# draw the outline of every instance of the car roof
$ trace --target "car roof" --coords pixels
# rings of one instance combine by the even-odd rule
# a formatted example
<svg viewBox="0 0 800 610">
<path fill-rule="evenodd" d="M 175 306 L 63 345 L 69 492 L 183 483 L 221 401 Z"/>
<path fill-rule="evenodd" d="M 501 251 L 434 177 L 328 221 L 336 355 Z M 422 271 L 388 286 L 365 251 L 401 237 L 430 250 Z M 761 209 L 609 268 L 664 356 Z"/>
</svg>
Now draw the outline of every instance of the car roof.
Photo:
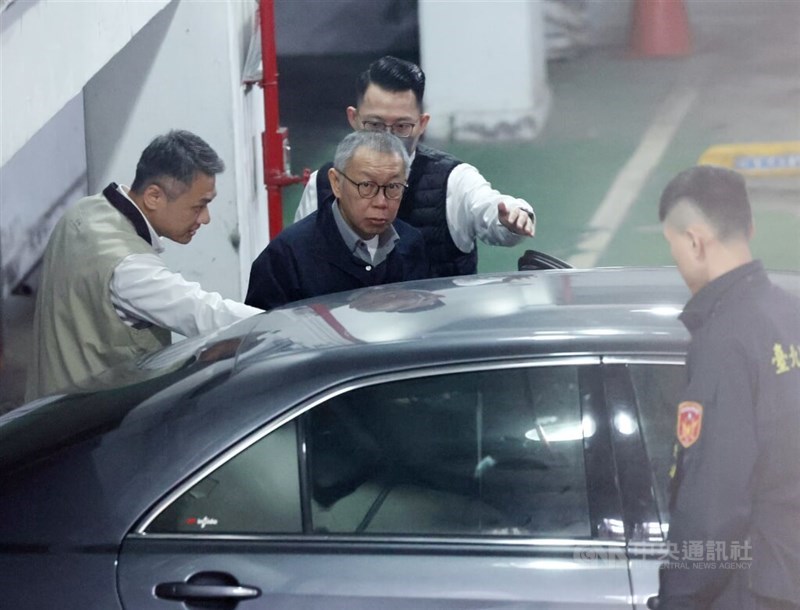
<svg viewBox="0 0 800 610">
<path fill-rule="evenodd" d="M 426 345 L 473 340 L 485 342 L 487 336 L 522 339 L 526 337 L 545 342 L 549 332 L 559 341 L 567 334 L 590 337 L 615 330 L 630 334 L 670 328 L 683 337 L 683 331 L 674 321 L 690 294 L 674 268 L 606 268 L 587 270 L 572 269 L 490 274 L 418 281 L 370 288 L 303 301 L 270 312 L 255 324 L 240 351 L 237 366 L 244 366 L 286 351 L 322 350 L 353 346 L 397 345 L 425 341 Z"/>
</svg>

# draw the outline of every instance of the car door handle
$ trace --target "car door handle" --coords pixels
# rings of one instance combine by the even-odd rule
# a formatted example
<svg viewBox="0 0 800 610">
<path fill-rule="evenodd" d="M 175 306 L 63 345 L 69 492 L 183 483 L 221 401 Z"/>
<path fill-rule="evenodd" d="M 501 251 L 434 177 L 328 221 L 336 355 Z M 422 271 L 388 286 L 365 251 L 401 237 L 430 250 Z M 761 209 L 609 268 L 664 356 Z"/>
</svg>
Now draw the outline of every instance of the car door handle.
<svg viewBox="0 0 800 610">
<path fill-rule="evenodd" d="M 184 582 L 169 582 L 157 585 L 155 589 L 156 596 L 160 598 L 179 601 L 202 600 L 235 600 L 240 601 L 259 597 L 261 593 L 259 588 L 243 585 L 230 585 L 196 584 Z"/>
</svg>

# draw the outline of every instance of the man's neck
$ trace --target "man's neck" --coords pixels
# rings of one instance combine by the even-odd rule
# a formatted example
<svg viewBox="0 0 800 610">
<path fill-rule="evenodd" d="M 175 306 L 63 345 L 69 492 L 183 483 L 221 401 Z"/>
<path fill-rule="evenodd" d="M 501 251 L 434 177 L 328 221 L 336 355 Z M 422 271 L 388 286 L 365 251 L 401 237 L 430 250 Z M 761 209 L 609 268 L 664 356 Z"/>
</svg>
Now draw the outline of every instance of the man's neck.
<svg viewBox="0 0 800 610">
<path fill-rule="evenodd" d="M 131 189 L 124 185 L 119 185 L 119 190 L 131 201 L 135 204 L 137 208 L 144 218 L 151 236 L 151 241 L 156 252 L 162 252 L 164 249 L 160 236 L 153 226 L 152 222 L 145 211 L 142 196 L 136 193 Z"/>
<path fill-rule="evenodd" d="M 708 282 L 712 281 L 733 270 L 752 261 L 753 257 L 748 243 L 744 242 L 735 242 L 730 244 L 720 244 L 720 247 L 712 253 L 709 258 L 708 271 Z"/>
<path fill-rule="evenodd" d="M 128 187 L 124 185 L 120 185 L 120 188 L 129 199 L 134 202 L 137 207 L 142 213 L 146 217 L 144 210 L 143 200 L 141 196 Z"/>
</svg>

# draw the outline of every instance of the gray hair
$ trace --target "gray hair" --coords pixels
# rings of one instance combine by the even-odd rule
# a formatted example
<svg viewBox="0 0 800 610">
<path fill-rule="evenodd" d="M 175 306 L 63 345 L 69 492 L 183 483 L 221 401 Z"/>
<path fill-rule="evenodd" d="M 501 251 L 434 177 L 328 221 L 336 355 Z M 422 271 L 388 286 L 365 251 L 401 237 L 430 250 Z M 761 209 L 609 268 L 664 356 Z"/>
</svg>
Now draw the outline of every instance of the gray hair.
<svg viewBox="0 0 800 610">
<path fill-rule="evenodd" d="M 158 136 L 145 148 L 137 165 L 135 177 L 131 187 L 132 192 L 140 193 L 148 186 L 155 183 L 165 190 L 171 200 L 189 188 L 197 173 L 213 176 L 224 171 L 224 163 L 214 150 L 200 137 L 188 131 L 182 130 L 172 130 L 166 134 Z"/>
<path fill-rule="evenodd" d="M 380 153 L 394 154 L 400 157 L 403 162 L 404 177 L 407 181 L 410 171 L 410 157 L 405 147 L 400 139 L 392 134 L 387 132 L 354 131 L 346 136 L 338 145 L 335 154 L 333 164 L 334 168 L 341 172 L 346 171 L 348 165 L 359 148 L 365 148 Z"/>
</svg>

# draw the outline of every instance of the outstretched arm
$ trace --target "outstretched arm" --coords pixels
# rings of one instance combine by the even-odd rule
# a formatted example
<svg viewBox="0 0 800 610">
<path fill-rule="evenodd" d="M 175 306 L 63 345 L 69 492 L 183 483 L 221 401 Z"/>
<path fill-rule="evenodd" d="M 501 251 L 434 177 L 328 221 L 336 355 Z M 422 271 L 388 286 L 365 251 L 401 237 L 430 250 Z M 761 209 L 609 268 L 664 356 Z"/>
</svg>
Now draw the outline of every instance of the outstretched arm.
<svg viewBox="0 0 800 610">
<path fill-rule="evenodd" d="M 204 291 L 199 283 L 186 280 L 182 275 L 169 270 L 157 254 L 131 254 L 121 261 L 114 271 L 110 284 L 111 301 L 121 318 L 132 325 L 144 321 L 189 337 L 224 326 L 261 312 L 260 310 L 223 297 L 219 293 Z"/>
<path fill-rule="evenodd" d="M 448 179 L 447 198 L 447 217 L 448 227 L 454 242 L 463 252 L 471 252 L 476 238 L 490 245 L 513 246 L 535 233 L 535 218 L 532 207 L 526 201 L 500 193 L 471 165 L 463 163 L 453 169 Z"/>
</svg>

